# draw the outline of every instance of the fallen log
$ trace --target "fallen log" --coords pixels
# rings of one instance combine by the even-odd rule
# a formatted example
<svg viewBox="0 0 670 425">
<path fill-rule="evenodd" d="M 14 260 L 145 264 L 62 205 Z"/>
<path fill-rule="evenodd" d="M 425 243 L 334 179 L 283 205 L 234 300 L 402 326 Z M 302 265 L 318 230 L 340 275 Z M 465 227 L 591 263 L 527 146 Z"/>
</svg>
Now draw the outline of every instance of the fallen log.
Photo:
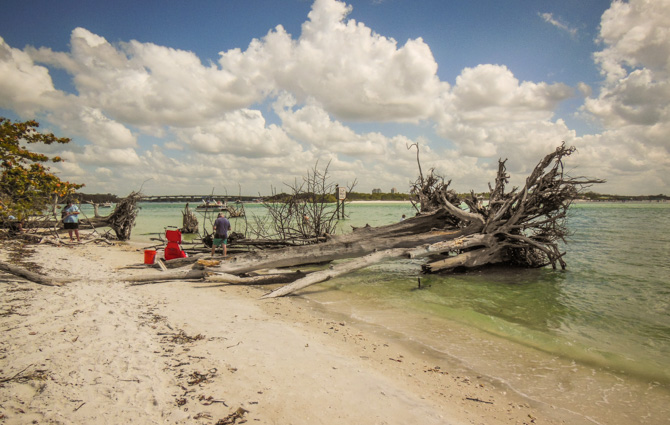
<svg viewBox="0 0 670 425">
<path fill-rule="evenodd" d="M 205 279 L 206 282 L 217 283 L 225 283 L 233 285 L 266 285 L 287 283 L 302 279 L 309 274 L 306 273 L 298 270 L 298 271 L 287 273 L 273 273 L 242 277 L 230 274 L 208 273 Z"/>
<path fill-rule="evenodd" d="M 211 283 L 222 283 L 234 285 L 265 285 L 287 283 L 305 277 L 306 273 L 299 271 L 288 273 L 278 273 L 248 276 L 240 276 L 222 273 L 212 273 L 205 270 L 196 269 L 187 271 L 167 273 L 154 273 L 150 275 L 127 277 L 121 279 L 125 281 L 130 282 L 129 286 L 136 286 L 162 282 L 179 280 L 190 281 L 196 280 Z"/>
<path fill-rule="evenodd" d="M 236 255 L 231 260 L 221 264 L 216 271 L 237 275 L 271 267 L 286 267 L 353 258 L 361 260 L 337 265 L 330 269 L 313 273 L 288 286 L 286 290 L 277 290 L 265 296 L 281 296 L 313 284 L 357 269 L 389 256 L 427 257 L 428 261 L 422 270 L 427 273 L 503 263 L 525 267 L 566 266 L 558 242 L 564 241 L 568 233 L 566 222 L 567 210 L 581 189 L 604 180 L 579 177 L 574 178 L 564 175 L 563 160 L 576 150 L 563 144 L 538 163 L 521 189 L 505 190 L 509 177 L 506 172 L 505 161 L 500 159 L 494 187 L 489 186 L 488 202 L 484 202 L 473 193 L 461 200 L 443 179 L 432 172 L 424 178 L 419 164 L 420 176 L 411 191 L 421 203 L 418 216 L 388 226 L 360 228 L 347 235 L 332 237 L 323 243 Z M 460 208 L 463 201 L 468 208 Z"/>
<path fill-rule="evenodd" d="M 187 280 L 202 279 L 206 276 L 204 270 L 193 269 L 195 270 L 179 271 L 168 273 L 164 272 L 138 276 L 127 276 L 119 279 L 124 281 L 131 282 L 130 286 L 142 285 L 145 284 L 165 281 L 178 280 Z"/>
<path fill-rule="evenodd" d="M 48 286 L 62 286 L 66 283 L 73 281 L 68 279 L 63 279 L 51 278 L 44 276 L 38 274 L 22 268 L 2 262 L 0 262 L 0 270 L 1 270 L 13 275 L 18 276 L 38 284 Z"/>
<path fill-rule="evenodd" d="M 218 271 L 238 274 L 251 272 L 261 268 L 274 268 L 298 266 L 308 264 L 316 264 L 356 257 L 364 256 L 378 250 L 384 250 L 396 248 L 409 248 L 421 244 L 426 244 L 435 242 L 453 234 L 455 238 L 464 234 L 460 231 L 447 232 L 443 231 L 434 231 L 425 234 L 392 238 L 360 238 L 352 239 L 346 238 L 342 240 L 336 239 L 331 242 L 317 245 L 266 252 L 256 252 L 232 257 L 231 260 L 219 266 Z"/>
</svg>

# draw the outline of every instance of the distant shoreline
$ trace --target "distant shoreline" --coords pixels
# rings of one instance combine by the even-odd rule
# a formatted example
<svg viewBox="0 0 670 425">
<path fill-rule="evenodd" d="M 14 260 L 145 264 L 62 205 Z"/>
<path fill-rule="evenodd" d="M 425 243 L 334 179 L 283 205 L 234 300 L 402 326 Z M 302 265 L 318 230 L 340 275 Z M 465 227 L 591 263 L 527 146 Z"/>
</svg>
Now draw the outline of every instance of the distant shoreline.
<svg viewBox="0 0 670 425">
<path fill-rule="evenodd" d="M 348 201 L 347 203 L 354 204 L 406 204 L 411 205 L 412 202 L 408 200 L 407 201 L 403 200 L 356 200 L 352 201 Z"/>
<path fill-rule="evenodd" d="M 647 204 L 656 203 L 668 203 L 669 201 L 664 199 L 662 200 L 644 200 L 640 199 L 624 200 L 610 199 L 612 200 L 597 200 L 581 199 L 577 199 L 572 202 L 577 203 L 643 203 Z"/>
</svg>

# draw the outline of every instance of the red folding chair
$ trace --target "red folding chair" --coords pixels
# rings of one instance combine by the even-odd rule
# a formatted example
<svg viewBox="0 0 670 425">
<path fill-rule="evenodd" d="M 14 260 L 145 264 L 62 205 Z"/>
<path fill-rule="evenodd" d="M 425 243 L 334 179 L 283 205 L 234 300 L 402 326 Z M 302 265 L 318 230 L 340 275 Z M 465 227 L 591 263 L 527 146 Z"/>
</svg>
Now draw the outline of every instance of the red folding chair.
<svg viewBox="0 0 670 425">
<path fill-rule="evenodd" d="M 169 260 L 177 258 L 183 258 L 187 257 L 186 252 L 181 248 L 182 236 L 181 231 L 175 228 L 174 230 L 166 228 L 166 238 L 168 242 L 166 247 L 164 251 L 165 260 Z"/>
</svg>

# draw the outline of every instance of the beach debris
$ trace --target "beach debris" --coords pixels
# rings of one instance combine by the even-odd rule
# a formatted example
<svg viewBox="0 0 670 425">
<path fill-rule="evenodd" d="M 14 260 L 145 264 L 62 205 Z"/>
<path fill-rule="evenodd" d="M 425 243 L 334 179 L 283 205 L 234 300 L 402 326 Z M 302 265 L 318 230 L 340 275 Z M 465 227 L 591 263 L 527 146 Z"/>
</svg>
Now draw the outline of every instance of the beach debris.
<svg viewBox="0 0 670 425">
<path fill-rule="evenodd" d="M 196 371 L 192 372 L 189 376 L 190 379 L 186 382 L 190 386 L 192 386 L 203 383 L 207 383 L 211 379 L 217 374 L 217 368 L 213 368 L 205 373 L 201 373 Z"/>
<path fill-rule="evenodd" d="M 221 261 L 219 260 L 212 260 L 202 259 L 198 259 L 196 263 L 205 267 L 213 267 L 217 266 L 221 264 Z"/>
<path fill-rule="evenodd" d="M 48 370 L 44 370 L 38 369 L 30 373 L 24 373 L 25 371 L 35 365 L 31 364 L 29 365 L 10 377 L 4 378 L 0 378 L 0 384 L 8 382 L 23 383 L 35 380 L 44 381 L 49 378 L 49 374 Z"/>
<path fill-rule="evenodd" d="M 228 406 L 224 400 L 215 400 L 213 396 L 209 396 L 207 397 L 203 395 L 201 395 L 198 399 L 202 405 L 210 405 L 216 403 L 220 403 L 227 407 L 229 407 Z"/>
<path fill-rule="evenodd" d="M 179 330 L 179 332 L 175 334 L 173 333 L 158 333 L 162 336 L 168 337 L 169 342 L 179 344 L 184 344 L 189 343 L 200 340 L 205 339 L 205 336 L 201 334 L 197 334 L 196 336 L 190 336 L 186 334 L 184 330 Z"/>
<path fill-rule="evenodd" d="M 466 400 L 474 401 L 476 402 L 488 404 L 494 404 L 493 402 L 489 401 L 482 400 L 478 398 L 469 397 L 465 397 Z"/>
<path fill-rule="evenodd" d="M 444 371 L 441 370 L 440 366 L 434 366 L 436 367 L 429 368 L 424 370 L 424 372 L 428 372 L 441 374 L 444 375 L 448 374 L 448 372 Z"/>
<path fill-rule="evenodd" d="M 230 425 L 240 423 L 245 423 L 244 416 L 249 411 L 241 407 L 239 407 L 236 411 L 230 414 L 224 418 L 217 421 L 215 425 Z M 240 420 L 240 422 L 236 421 Z"/>
<path fill-rule="evenodd" d="M 212 415 L 206 412 L 200 412 L 194 416 L 194 419 L 212 419 Z"/>
</svg>

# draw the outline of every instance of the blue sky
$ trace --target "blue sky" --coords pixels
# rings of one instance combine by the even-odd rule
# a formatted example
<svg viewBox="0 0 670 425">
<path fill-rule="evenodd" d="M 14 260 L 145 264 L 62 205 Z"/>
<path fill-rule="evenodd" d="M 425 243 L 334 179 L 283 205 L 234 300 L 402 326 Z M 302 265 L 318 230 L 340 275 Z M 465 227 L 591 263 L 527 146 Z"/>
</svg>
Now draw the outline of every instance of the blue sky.
<svg viewBox="0 0 670 425">
<path fill-rule="evenodd" d="M 451 83 L 464 67 L 487 63 L 506 64 L 521 79 L 549 81 L 553 79 L 572 84 L 582 81 L 597 83 L 599 73 L 591 59 L 601 15 L 610 5 L 610 1 L 507 1 L 502 8 L 499 1 L 458 2 L 434 0 L 388 0 L 384 1 L 358 0 L 346 2 L 354 7 L 349 18 L 362 22 L 381 35 L 392 37 L 399 42 L 421 37 L 428 43 L 438 64 L 440 78 Z M 47 46 L 60 51 L 68 50 L 71 30 L 80 26 L 113 42 L 136 40 L 194 52 L 204 62 L 217 60 L 219 52 L 233 48 L 245 48 L 253 38 L 260 38 L 277 25 L 281 25 L 294 37 L 300 35 L 300 28 L 310 10 L 311 2 L 300 0 L 232 1 L 228 0 L 192 2 L 174 1 L 131 1 L 121 0 L 113 2 L 85 1 L 20 1 L 8 0 L 4 3 L 13 13 L 3 13 L 0 21 L 4 40 L 13 47 L 34 46 Z M 549 13 L 579 32 L 575 36 L 544 22 L 541 13 Z"/>
<path fill-rule="evenodd" d="M 337 0 L 165 1 L 4 1 L 0 22 L 0 114 L 13 119 L 37 118 L 44 128 L 74 140 L 59 152 L 68 162 L 54 169 L 67 179 L 87 183 L 86 191 L 124 193 L 150 179 L 142 189 L 148 194 L 237 191 L 238 183 L 246 193 L 263 193 L 305 174 L 312 164 L 330 162 L 329 175 L 341 184 L 358 180 L 357 191 L 395 187 L 404 192 L 417 175 L 415 156 L 405 146 L 419 141 L 424 167 L 434 167 L 460 191 L 485 190 L 498 158 L 507 158 L 513 181 L 520 184 L 530 168 L 563 140 L 579 149 L 568 165 L 575 173 L 609 180 L 594 190 L 615 193 L 667 193 L 670 171 L 669 147 L 668 40 L 657 38 L 668 31 L 669 1 L 481 1 Z"/>
</svg>

